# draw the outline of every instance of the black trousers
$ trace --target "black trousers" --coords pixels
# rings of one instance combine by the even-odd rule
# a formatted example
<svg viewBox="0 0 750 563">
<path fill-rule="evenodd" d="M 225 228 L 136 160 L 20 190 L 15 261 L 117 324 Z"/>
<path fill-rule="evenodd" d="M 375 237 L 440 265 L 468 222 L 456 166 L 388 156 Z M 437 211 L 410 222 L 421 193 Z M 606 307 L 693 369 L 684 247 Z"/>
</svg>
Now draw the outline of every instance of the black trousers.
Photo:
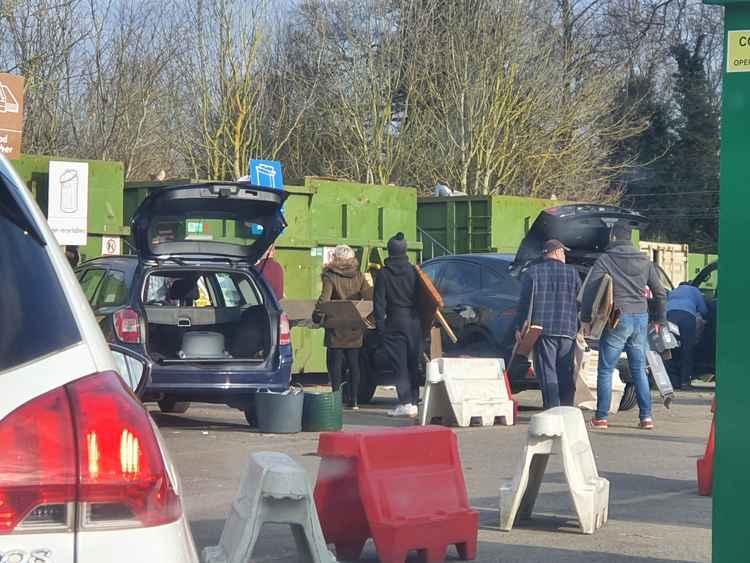
<svg viewBox="0 0 750 563">
<path fill-rule="evenodd" d="M 360 379 L 359 348 L 352 348 L 348 349 L 340 348 L 329 348 L 327 351 L 327 361 L 331 386 L 333 391 L 338 391 L 342 385 L 345 368 L 348 367 L 351 378 L 351 384 L 350 391 L 353 404 L 357 402 Z"/>
<path fill-rule="evenodd" d="M 405 315 L 403 316 L 389 316 L 386 323 L 386 334 L 383 340 L 382 344 L 386 349 L 391 360 L 396 377 L 396 387 L 400 404 L 417 404 L 419 397 L 418 375 L 420 362 L 424 345 L 420 320 L 415 316 Z"/>
<path fill-rule="evenodd" d="M 668 321 L 675 323 L 678 327 L 680 332 L 680 347 L 672 351 L 673 358 L 669 363 L 669 373 L 672 384 L 675 389 L 680 389 L 689 386 L 694 374 L 694 367 L 695 349 L 697 342 L 697 317 L 686 311 L 674 310 L 667 313 Z"/>
<path fill-rule="evenodd" d="M 534 369 L 542 391 L 544 409 L 560 406 L 574 406 L 575 387 L 574 372 L 574 362 L 575 340 L 568 338 L 542 335 L 535 344 L 533 355 Z"/>
</svg>

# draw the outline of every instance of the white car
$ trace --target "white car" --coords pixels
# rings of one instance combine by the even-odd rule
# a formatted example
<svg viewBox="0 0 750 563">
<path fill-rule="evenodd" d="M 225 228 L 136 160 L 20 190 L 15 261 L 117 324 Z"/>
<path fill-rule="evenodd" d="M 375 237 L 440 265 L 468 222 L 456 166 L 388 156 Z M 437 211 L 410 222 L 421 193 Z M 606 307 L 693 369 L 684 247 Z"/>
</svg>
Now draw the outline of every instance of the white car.
<svg viewBox="0 0 750 563">
<path fill-rule="evenodd" d="M 143 385 L 150 368 L 145 361 L 125 351 L 111 353 L 72 271 L 36 203 L 6 159 L 0 155 L 0 391 L 0 563 L 199 562 L 183 509 L 181 484 L 155 424 L 131 390 Z"/>
</svg>

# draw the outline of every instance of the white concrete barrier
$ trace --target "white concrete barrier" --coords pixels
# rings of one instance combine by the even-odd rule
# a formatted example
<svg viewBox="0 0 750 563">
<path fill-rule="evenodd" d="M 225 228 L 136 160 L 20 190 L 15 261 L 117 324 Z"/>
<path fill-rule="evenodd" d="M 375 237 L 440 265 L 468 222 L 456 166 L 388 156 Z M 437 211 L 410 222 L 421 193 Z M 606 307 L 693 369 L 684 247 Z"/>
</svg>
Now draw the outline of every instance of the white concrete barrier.
<svg viewBox="0 0 750 563">
<path fill-rule="evenodd" d="M 583 416 L 580 410 L 574 407 L 556 407 L 531 417 L 525 450 L 518 470 L 513 480 L 504 481 L 500 488 L 500 529 L 510 531 L 516 520 L 530 519 L 549 458 L 555 446 L 559 446 L 562 454 L 565 477 L 571 493 L 581 529 L 584 534 L 591 534 L 606 523 L 608 517 L 609 481 L 599 476 Z"/>
<path fill-rule="evenodd" d="M 261 452 L 250 455 L 238 496 L 233 502 L 220 539 L 219 545 L 205 548 L 203 552 L 204 563 L 246 563 L 250 560 L 261 529 L 264 523 L 290 524 L 298 550 L 298 561 L 306 561 L 314 563 L 334 563 L 336 559 L 327 548 L 320 526 L 312 493 L 305 470 L 285 454 L 270 452 Z"/>
<path fill-rule="evenodd" d="M 514 421 L 514 404 L 508 393 L 504 377 L 505 366 L 503 359 L 485 358 L 439 358 L 431 361 L 427 367 L 426 389 L 420 417 L 420 424 L 427 425 L 438 419 L 444 424 L 456 424 L 462 427 L 470 426 L 473 420 L 479 422 L 484 426 L 492 426 L 498 418 L 505 425 L 512 425 Z"/>
</svg>

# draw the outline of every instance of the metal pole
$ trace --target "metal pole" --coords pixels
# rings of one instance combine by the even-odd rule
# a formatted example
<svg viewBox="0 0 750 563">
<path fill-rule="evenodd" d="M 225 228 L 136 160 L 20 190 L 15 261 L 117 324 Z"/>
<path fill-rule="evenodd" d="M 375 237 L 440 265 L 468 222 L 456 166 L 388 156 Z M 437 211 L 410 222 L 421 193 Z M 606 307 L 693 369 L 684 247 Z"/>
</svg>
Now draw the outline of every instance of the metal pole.
<svg viewBox="0 0 750 563">
<path fill-rule="evenodd" d="M 747 543 L 747 508 L 750 504 L 750 444 L 747 421 L 750 403 L 750 364 L 747 353 L 750 313 L 750 295 L 748 291 L 750 238 L 747 226 L 747 218 L 750 207 L 750 132 L 750 0 L 704 0 L 706 4 L 724 5 L 725 9 L 725 47 L 721 132 L 720 238 L 719 252 L 721 263 L 721 302 L 717 325 L 717 386 L 716 453 L 714 462 L 713 563 L 733 563 L 750 560 L 750 550 Z"/>
</svg>

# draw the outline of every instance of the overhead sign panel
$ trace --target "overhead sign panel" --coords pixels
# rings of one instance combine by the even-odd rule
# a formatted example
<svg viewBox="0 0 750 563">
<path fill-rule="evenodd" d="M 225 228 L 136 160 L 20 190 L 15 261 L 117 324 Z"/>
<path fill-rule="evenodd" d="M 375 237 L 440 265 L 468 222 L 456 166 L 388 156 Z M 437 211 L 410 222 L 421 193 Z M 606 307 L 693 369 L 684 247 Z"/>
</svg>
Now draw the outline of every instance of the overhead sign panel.
<svg viewBox="0 0 750 563">
<path fill-rule="evenodd" d="M 20 76 L 0 72 L 0 154 L 12 159 L 20 158 L 23 122 L 24 78 Z"/>
<path fill-rule="evenodd" d="M 87 238 L 88 163 L 57 161 L 49 161 L 49 170 L 48 223 L 60 245 L 69 245 L 82 246 L 86 244 Z"/>
<path fill-rule="evenodd" d="M 728 32 L 727 43 L 727 72 L 731 73 L 738 72 L 750 72 L 750 30 L 737 30 Z"/>
</svg>

